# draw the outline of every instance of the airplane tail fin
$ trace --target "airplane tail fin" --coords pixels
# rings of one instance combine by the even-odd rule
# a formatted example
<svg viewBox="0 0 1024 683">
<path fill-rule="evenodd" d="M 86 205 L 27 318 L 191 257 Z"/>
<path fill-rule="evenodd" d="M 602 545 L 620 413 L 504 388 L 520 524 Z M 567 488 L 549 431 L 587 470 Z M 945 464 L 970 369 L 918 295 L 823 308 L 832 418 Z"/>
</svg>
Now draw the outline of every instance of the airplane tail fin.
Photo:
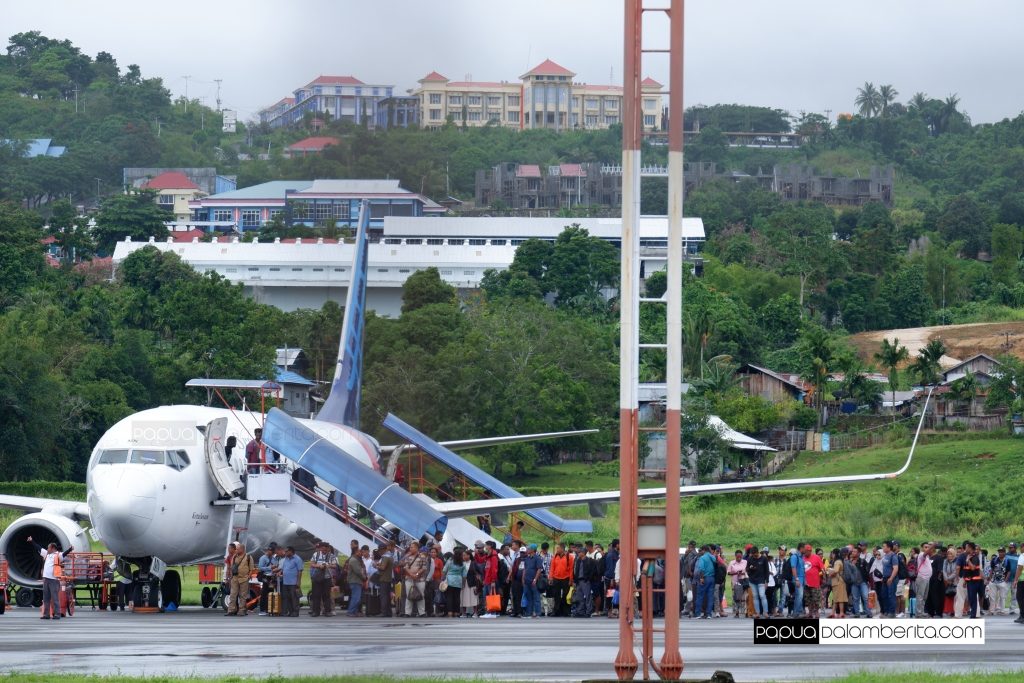
<svg viewBox="0 0 1024 683">
<path fill-rule="evenodd" d="M 337 365 L 330 393 L 317 416 L 318 420 L 332 422 L 359 429 L 366 290 L 367 285 L 368 237 L 370 206 L 366 199 L 361 204 L 356 237 L 351 279 L 347 294 Z"/>
</svg>

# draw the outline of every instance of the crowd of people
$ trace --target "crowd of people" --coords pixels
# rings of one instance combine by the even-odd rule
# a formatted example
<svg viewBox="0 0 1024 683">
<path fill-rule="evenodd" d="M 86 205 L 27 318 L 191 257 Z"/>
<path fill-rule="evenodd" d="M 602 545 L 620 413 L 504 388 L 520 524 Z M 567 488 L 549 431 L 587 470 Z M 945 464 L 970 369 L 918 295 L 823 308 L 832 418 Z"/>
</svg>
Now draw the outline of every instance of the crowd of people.
<svg viewBox="0 0 1024 683">
<path fill-rule="evenodd" d="M 613 539 L 606 550 L 599 542 L 528 544 L 516 538 L 500 544 L 490 540 L 443 552 L 440 535 L 400 545 L 393 542 L 376 549 L 354 543 L 342 557 L 327 543 L 321 542 L 307 564 L 291 549 L 270 545 L 256 564 L 256 574 L 263 583 L 258 612 L 297 617 L 304 575 L 309 571 L 309 617 L 332 616 L 342 610 L 347 617 L 381 617 L 512 618 L 616 616 L 620 597 L 619 542 Z M 720 545 L 691 542 L 680 552 L 680 614 L 692 618 L 734 617 L 929 618 L 977 618 L 983 615 L 1024 615 L 1024 580 L 1016 542 L 989 553 L 969 540 L 957 545 L 927 541 L 906 551 L 895 540 L 871 547 L 864 541 L 826 552 L 803 542 L 792 549 L 782 544 L 775 549 L 748 544 L 728 558 Z M 227 615 L 245 615 L 246 552 L 239 543 L 225 563 L 232 588 Z M 638 565 L 638 573 L 653 582 L 653 607 L 656 617 L 665 613 L 663 560 Z M 280 610 L 267 607 L 273 593 L 280 593 Z"/>
<path fill-rule="evenodd" d="M 309 616 L 393 617 L 497 618 L 500 614 L 522 619 L 544 616 L 588 617 L 604 615 L 611 607 L 619 543 L 614 542 L 606 554 L 602 546 L 589 541 L 572 545 L 527 544 L 517 539 L 499 545 L 492 540 L 476 542 L 473 548 L 458 547 L 444 553 L 439 536 L 398 546 L 394 541 L 375 549 L 353 542 L 346 555 L 339 555 L 329 543 L 319 542 L 308 563 L 303 563 L 293 549 L 270 544 L 256 563 L 254 572 L 261 584 L 258 613 L 298 617 L 304 574 L 308 573 Z M 234 542 L 225 561 L 226 581 L 231 591 L 226 616 L 246 616 L 245 591 L 249 565 L 243 545 Z M 280 607 L 271 608 L 274 593 L 280 595 Z"/>
<path fill-rule="evenodd" d="M 681 558 L 682 585 L 689 598 L 683 613 L 694 618 L 732 617 L 887 618 L 971 618 L 1017 614 L 1014 602 L 1024 615 L 1024 585 L 1017 543 L 1011 543 L 990 554 L 969 539 L 958 545 L 929 541 L 905 551 L 897 540 L 870 547 L 866 541 L 832 549 L 826 556 L 823 550 L 804 543 L 792 549 L 780 544 L 775 551 L 750 545 L 735 551 L 733 559 L 727 560 L 720 545 L 706 545 L 698 549 L 692 540 Z M 731 590 L 731 611 L 726 599 L 726 583 Z M 1024 623 L 1024 616 L 1016 619 L 1016 623 Z"/>
</svg>

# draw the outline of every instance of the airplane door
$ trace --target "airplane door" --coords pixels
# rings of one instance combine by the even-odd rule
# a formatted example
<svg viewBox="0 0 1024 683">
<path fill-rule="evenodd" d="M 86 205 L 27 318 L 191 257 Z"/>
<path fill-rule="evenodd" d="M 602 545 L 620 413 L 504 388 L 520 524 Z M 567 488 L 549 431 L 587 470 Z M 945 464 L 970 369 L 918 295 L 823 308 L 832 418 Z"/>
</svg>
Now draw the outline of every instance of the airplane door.
<svg viewBox="0 0 1024 683">
<path fill-rule="evenodd" d="M 225 449 L 227 418 L 217 418 L 207 425 L 205 437 L 205 450 L 206 460 L 211 477 L 221 494 L 228 497 L 237 497 L 244 491 L 244 485 L 239 476 L 230 465 Z"/>
</svg>

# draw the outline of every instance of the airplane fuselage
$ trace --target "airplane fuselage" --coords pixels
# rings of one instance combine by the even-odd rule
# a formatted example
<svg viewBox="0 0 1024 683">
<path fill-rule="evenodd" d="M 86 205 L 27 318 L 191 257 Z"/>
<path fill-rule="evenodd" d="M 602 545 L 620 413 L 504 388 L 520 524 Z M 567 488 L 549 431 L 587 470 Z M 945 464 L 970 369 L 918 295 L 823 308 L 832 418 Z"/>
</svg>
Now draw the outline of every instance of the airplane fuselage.
<svg viewBox="0 0 1024 683">
<path fill-rule="evenodd" d="M 87 502 L 93 527 L 109 551 L 120 557 L 137 558 L 156 556 L 169 565 L 189 564 L 222 558 L 231 526 L 231 507 L 212 504 L 221 496 L 206 461 L 205 428 L 213 419 L 228 418 L 227 434 L 238 441 L 231 455 L 231 467 L 241 475 L 246 467 L 245 448 L 262 422 L 262 414 L 201 406 L 177 405 L 145 410 L 121 420 L 107 431 L 94 448 L 87 470 Z M 272 540 L 285 545 L 300 543 L 300 528 L 263 505 L 254 505 L 245 538 L 248 549 L 253 552 Z M 363 460 L 366 466 L 379 468 L 379 451 L 376 441 L 356 430 L 323 421 L 303 420 L 313 430 Z M 236 513 L 235 525 L 241 525 L 241 515 Z"/>
</svg>

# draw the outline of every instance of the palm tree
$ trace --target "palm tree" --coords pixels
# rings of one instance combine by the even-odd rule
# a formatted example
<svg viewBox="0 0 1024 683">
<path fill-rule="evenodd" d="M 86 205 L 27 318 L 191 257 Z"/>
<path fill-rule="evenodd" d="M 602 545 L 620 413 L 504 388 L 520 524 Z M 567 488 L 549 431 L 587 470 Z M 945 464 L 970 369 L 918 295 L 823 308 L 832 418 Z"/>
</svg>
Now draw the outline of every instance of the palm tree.
<svg viewBox="0 0 1024 683">
<path fill-rule="evenodd" d="M 896 418 L 895 401 L 895 393 L 898 376 L 897 366 L 909 358 L 909 352 L 905 346 L 900 346 L 898 338 L 895 338 L 891 344 L 887 339 L 883 339 L 881 346 L 880 351 L 874 354 L 874 358 L 888 370 L 888 381 L 892 396 L 893 421 L 895 422 Z"/>
<path fill-rule="evenodd" d="M 938 383 L 940 365 L 939 361 L 946 351 L 945 347 L 941 339 L 935 339 L 928 342 L 926 346 L 922 348 L 910 368 L 919 378 L 924 385 L 933 385 Z"/>
<path fill-rule="evenodd" d="M 923 92 L 916 92 L 908 103 L 908 108 L 920 114 L 922 113 L 929 100 L 928 96 Z"/>
<path fill-rule="evenodd" d="M 739 387 L 741 381 L 736 372 L 739 366 L 731 362 L 731 356 L 721 355 L 710 358 L 701 371 L 701 377 L 691 382 L 691 392 L 696 396 L 718 395 L 722 396 Z"/>
<path fill-rule="evenodd" d="M 702 377 L 705 369 L 704 354 L 710 338 L 714 334 L 717 324 L 708 307 L 703 307 L 686 313 L 683 320 L 684 346 L 689 353 L 689 363 L 692 368 L 696 368 L 700 373 Z M 692 352 L 695 348 L 700 350 L 696 365 L 693 364 L 694 358 Z"/>
<path fill-rule="evenodd" d="M 877 383 L 866 376 L 866 369 L 864 365 L 856 355 L 850 355 L 841 361 L 840 366 L 844 375 L 842 383 L 842 388 L 848 398 L 858 406 L 867 405 L 873 410 L 877 410 L 882 402 L 880 389 Z"/>
<path fill-rule="evenodd" d="M 973 373 L 968 372 L 963 376 L 952 382 L 949 393 L 950 398 L 958 403 L 962 403 L 966 402 L 968 407 L 968 417 L 972 412 L 971 408 L 972 402 L 977 393 L 978 386 L 976 378 Z"/>
<path fill-rule="evenodd" d="M 858 106 L 860 114 L 866 117 L 870 117 L 880 110 L 880 102 L 879 92 L 871 82 L 865 82 L 864 86 L 858 89 L 858 94 L 854 102 Z"/>
<path fill-rule="evenodd" d="M 878 89 L 878 99 L 880 106 L 880 112 L 883 117 L 889 113 L 889 107 L 895 100 L 899 93 L 892 85 L 880 85 Z"/>
<path fill-rule="evenodd" d="M 800 375 L 814 386 L 814 400 L 818 414 L 819 428 L 823 421 L 822 411 L 823 405 L 823 398 L 831 368 L 836 359 L 833 344 L 829 332 L 822 327 L 815 325 L 809 325 L 802 331 L 798 346 L 799 353 L 803 370 Z"/>
</svg>

